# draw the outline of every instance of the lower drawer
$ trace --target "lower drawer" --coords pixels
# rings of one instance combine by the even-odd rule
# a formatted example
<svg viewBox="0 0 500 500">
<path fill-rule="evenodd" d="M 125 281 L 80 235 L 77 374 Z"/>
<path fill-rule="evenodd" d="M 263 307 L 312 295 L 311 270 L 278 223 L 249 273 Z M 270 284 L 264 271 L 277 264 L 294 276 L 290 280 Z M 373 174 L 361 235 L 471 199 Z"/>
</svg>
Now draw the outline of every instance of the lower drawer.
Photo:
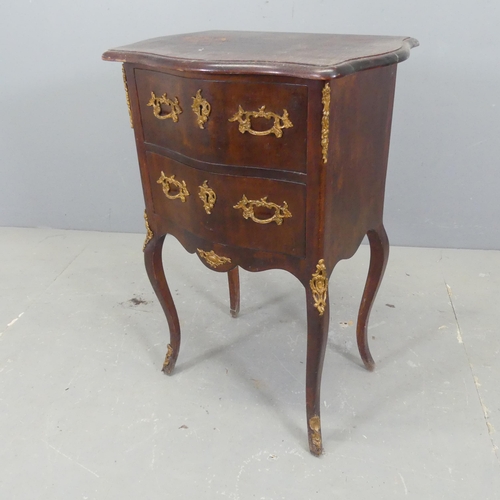
<svg viewBox="0 0 500 500">
<path fill-rule="evenodd" d="M 305 256 L 305 185 L 286 181 L 211 173 L 193 168 L 166 157 L 148 151 L 147 156 L 147 167 L 152 196 L 153 209 L 156 214 L 208 241 L 246 248 L 301 256 Z"/>
</svg>

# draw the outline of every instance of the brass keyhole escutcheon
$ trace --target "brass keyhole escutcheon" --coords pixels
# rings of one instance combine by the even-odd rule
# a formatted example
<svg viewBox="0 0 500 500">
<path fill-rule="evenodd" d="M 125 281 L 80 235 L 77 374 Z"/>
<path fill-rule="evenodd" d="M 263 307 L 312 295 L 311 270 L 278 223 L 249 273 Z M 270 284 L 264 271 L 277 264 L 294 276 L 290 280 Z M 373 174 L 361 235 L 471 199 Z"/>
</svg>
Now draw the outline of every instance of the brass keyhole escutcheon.
<svg viewBox="0 0 500 500">
<path fill-rule="evenodd" d="M 215 204 L 217 198 L 215 192 L 208 186 L 208 182 L 206 179 L 202 185 L 203 186 L 199 186 L 199 198 L 202 200 L 204 208 L 207 214 L 211 214 L 211 211 Z"/>
<path fill-rule="evenodd" d="M 191 107 L 193 111 L 197 117 L 197 123 L 200 128 L 203 129 L 205 124 L 208 120 L 211 110 L 211 106 L 209 102 L 201 96 L 201 89 L 199 89 L 196 94 L 197 95 L 191 99 L 193 99 L 193 103 Z"/>
</svg>

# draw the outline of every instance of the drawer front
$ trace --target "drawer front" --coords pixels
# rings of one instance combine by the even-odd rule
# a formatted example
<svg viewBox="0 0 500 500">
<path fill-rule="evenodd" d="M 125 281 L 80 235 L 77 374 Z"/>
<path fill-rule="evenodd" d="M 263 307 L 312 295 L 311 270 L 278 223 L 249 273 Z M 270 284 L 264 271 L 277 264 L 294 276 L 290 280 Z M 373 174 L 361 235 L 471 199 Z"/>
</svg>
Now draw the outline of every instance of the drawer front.
<svg viewBox="0 0 500 500">
<path fill-rule="evenodd" d="M 201 238 L 212 242 L 252 249 L 283 253 L 298 256 L 305 256 L 305 185 L 285 181 L 211 173 L 192 168 L 173 160 L 154 153 L 147 153 L 147 165 L 154 212 Z"/>
<path fill-rule="evenodd" d="M 168 148 L 191 158 L 211 163 L 276 169 L 302 172 L 306 171 L 307 86 L 291 84 L 277 84 L 253 82 L 230 82 L 184 78 L 154 71 L 136 69 L 135 73 L 140 110 L 145 142 Z"/>
</svg>

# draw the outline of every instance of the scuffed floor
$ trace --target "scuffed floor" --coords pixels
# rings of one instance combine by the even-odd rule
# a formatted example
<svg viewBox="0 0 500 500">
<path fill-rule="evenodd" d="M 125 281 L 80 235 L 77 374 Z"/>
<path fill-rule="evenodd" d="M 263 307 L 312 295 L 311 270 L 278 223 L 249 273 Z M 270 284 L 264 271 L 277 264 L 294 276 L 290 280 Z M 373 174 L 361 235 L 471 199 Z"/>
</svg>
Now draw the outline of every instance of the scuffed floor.
<svg viewBox="0 0 500 500">
<path fill-rule="evenodd" d="M 304 393 L 305 363 L 305 295 L 297 279 L 282 271 L 241 274 L 242 301 L 240 318 L 230 318 L 226 275 L 210 271 L 171 238 L 167 238 L 164 254 L 166 271 L 180 316 L 183 338 L 175 373 L 168 378 L 160 371 L 168 342 L 167 324 L 146 277 L 142 259 L 142 235 L 30 229 L 0 228 L 0 499 L 68 500 L 209 499 L 402 499 L 497 499 L 500 488 L 500 338 L 499 331 L 500 252 L 406 248 L 392 248 L 388 269 L 371 316 L 370 341 L 377 368 L 372 374 L 363 369 L 355 344 L 355 320 L 368 265 L 368 247 L 362 246 L 354 258 L 337 266 L 330 283 L 331 325 L 322 383 L 322 423 L 325 454 L 318 460 L 307 451 Z"/>
</svg>

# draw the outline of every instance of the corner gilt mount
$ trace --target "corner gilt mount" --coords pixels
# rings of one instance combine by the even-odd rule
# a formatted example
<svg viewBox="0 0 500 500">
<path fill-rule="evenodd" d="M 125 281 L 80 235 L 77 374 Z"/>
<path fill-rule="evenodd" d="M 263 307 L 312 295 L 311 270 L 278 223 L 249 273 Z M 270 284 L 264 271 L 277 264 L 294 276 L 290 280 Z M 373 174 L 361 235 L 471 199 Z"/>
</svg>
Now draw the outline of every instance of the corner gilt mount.
<svg viewBox="0 0 500 500">
<path fill-rule="evenodd" d="M 153 237 L 154 236 L 149 224 L 148 218 L 146 210 L 144 212 L 144 217 L 147 234 L 146 233 L 146 238 L 143 245 L 143 252 L 149 242 Z"/>
<path fill-rule="evenodd" d="M 324 259 L 320 259 L 316 267 L 316 272 L 312 274 L 312 278 L 310 281 L 310 286 L 313 294 L 314 302 L 314 307 L 318 310 L 320 317 L 324 314 L 326 303 L 328 288 L 328 279 L 325 266 Z"/>
<path fill-rule="evenodd" d="M 331 101 L 331 91 L 329 83 L 326 83 L 322 91 L 322 99 L 323 109 L 322 124 L 321 137 L 322 155 L 323 163 L 327 163 L 328 158 L 329 136 L 330 103 Z"/>
</svg>

